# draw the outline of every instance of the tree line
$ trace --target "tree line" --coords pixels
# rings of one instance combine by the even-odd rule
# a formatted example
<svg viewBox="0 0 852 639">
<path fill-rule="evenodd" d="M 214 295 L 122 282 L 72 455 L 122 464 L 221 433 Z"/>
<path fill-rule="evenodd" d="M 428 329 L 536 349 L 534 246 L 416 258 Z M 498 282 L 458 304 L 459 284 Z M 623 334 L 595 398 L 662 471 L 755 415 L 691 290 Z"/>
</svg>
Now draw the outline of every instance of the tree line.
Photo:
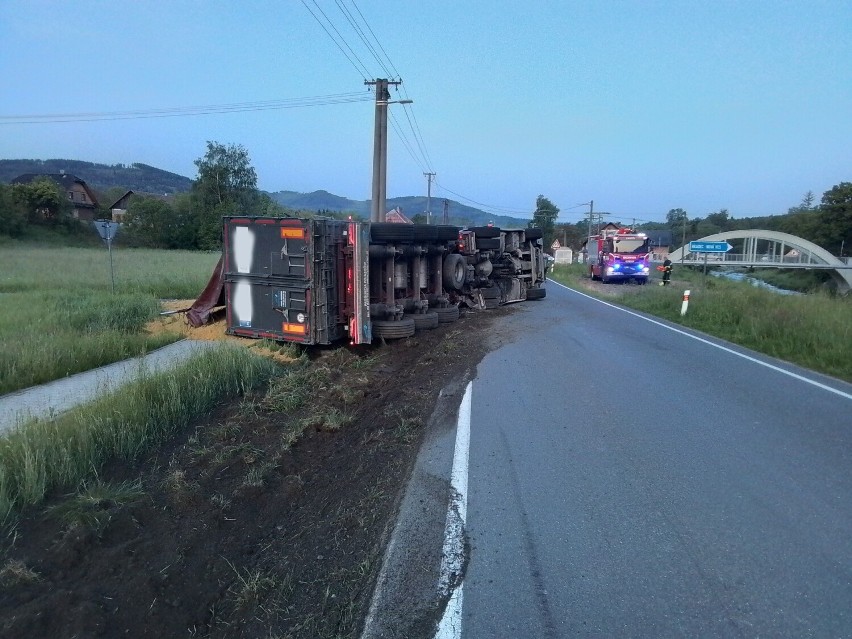
<svg viewBox="0 0 852 639">
<path fill-rule="evenodd" d="M 670 209 L 666 215 L 666 222 L 657 223 L 647 222 L 633 226 L 637 230 L 666 230 L 672 233 L 672 246 L 680 246 L 690 241 L 721 232 L 751 229 L 762 229 L 783 232 L 806 239 L 838 256 L 848 256 L 852 247 L 852 182 L 841 182 L 824 193 L 818 204 L 813 192 L 806 193 L 799 204 L 788 209 L 786 215 L 734 218 L 725 208 L 702 217 L 691 217 L 686 210 L 679 208 Z M 579 249 L 589 235 L 589 220 L 584 220 L 573 224 L 556 222 L 560 209 L 546 197 L 539 195 L 530 225 L 542 229 L 545 248 L 549 248 L 557 238 L 563 246 Z"/>
<path fill-rule="evenodd" d="M 275 202 L 257 188 L 257 175 L 244 146 L 209 141 L 204 155 L 195 161 L 198 173 L 188 193 L 180 193 L 168 196 L 136 195 L 131 196 L 118 241 L 125 245 L 154 248 L 216 250 L 221 247 L 222 217 L 228 215 L 313 217 L 317 215 L 336 216 L 328 211 L 312 212 L 292 210 Z M 46 177 L 27 184 L 0 185 L 0 234 L 19 238 L 31 227 L 57 227 L 72 232 L 90 232 L 83 223 L 71 217 L 72 205 L 57 183 Z M 101 202 L 114 202 L 127 191 L 121 187 L 112 187 L 100 195 Z M 110 219 L 111 211 L 102 207 L 94 212 L 97 219 Z"/>
</svg>

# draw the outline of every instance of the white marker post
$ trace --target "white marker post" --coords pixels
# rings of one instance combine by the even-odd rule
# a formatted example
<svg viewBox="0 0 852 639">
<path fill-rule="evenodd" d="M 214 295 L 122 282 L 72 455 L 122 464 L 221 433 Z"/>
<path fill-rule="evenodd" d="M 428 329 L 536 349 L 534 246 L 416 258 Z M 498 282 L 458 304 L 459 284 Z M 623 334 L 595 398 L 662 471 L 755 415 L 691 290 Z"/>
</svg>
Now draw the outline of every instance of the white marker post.
<svg viewBox="0 0 852 639">
<path fill-rule="evenodd" d="M 685 315 L 687 311 L 689 300 L 690 290 L 685 290 L 684 292 L 681 310 L 681 316 Z"/>
</svg>

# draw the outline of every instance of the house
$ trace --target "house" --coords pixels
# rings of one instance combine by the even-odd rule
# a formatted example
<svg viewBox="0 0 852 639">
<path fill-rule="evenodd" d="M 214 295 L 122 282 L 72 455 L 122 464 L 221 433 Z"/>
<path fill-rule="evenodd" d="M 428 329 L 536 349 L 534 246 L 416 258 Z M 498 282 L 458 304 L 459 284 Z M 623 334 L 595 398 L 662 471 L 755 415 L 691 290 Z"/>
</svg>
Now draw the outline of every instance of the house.
<svg viewBox="0 0 852 639">
<path fill-rule="evenodd" d="M 134 195 L 134 191 L 128 190 L 110 206 L 111 216 L 112 221 L 115 222 L 122 223 L 127 212 L 130 199 Z"/>
<path fill-rule="evenodd" d="M 11 184 L 29 184 L 39 179 L 48 178 L 56 183 L 67 195 L 72 204 L 72 216 L 76 219 L 88 221 L 94 220 L 96 211 L 98 205 L 96 195 L 83 180 L 71 174 L 63 172 L 56 174 L 24 174 L 13 179 Z"/>
<path fill-rule="evenodd" d="M 386 213 L 386 221 L 392 223 L 399 223 L 412 224 L 413 222 L 403 214 L 400 207 L 396 207 L 396 208 Z"/>
</svg>

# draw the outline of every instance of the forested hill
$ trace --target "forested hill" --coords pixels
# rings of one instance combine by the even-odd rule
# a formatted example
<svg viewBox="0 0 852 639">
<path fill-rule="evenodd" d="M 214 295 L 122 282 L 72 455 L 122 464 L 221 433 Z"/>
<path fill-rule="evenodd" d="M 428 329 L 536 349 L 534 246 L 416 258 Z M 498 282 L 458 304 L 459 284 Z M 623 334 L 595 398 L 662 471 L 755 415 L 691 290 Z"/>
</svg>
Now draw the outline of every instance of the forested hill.
<svg viewBox="0 0 852 639">
<path fill-rule="evenodd" d="M 275 201 L 283 206 L 298 210 L 308 210 L 342 212 L 350 212 L 369 220 L 371 204 L 369 200 L 354 200 L 332 194 L 326 191 L 320 190 L 309 193 L 302 193 L 290 191 L 280 191 L 269 194 Z M 452 200 L 448 200 L 448 214 L 450 224 L 477 226 L 492 222 L 496 225 L 506 228 L 527 226 L 530 220 L 516 217 L 494 215 Z M 406 196 L 387 199 L 386 204 L 387 211 L 399 207 L 405 216 L 410 219 L 427 210 L 427 198 L 423 196 Z M 432 197 L 431 204 L 433 222 L 440 222 L 443 214 L 443 198 Z"/>
<path fill-rule="evenodd" d="M 173 194 L 190 191 L 193 181 L 189 178 L 140 163 L 107 165 L 76 160 L 56 159 L 47 160 L 0 160 L 0 183 L 9 183 L 12 179 L 26 173 L 58 173 L 63 172 L 75 175 L 97 190 L 102 191 L 115 187 L 147 193 L 162 194 Z"/>
</svg>

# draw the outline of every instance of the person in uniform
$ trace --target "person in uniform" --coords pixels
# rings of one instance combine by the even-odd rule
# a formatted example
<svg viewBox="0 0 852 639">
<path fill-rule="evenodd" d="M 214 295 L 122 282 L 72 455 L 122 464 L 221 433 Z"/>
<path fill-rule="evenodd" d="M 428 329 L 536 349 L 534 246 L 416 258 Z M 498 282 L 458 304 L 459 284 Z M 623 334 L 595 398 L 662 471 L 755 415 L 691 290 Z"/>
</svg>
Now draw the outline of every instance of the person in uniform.
<svg viewBox="0 0 852 639">
<path fill-rule="evenodd" d="M 667 256 L 663 263 L 663 273 L 661 285 L 665 286 L 669 284 L 672 270 L 672 262 Z"/>
</svg>

